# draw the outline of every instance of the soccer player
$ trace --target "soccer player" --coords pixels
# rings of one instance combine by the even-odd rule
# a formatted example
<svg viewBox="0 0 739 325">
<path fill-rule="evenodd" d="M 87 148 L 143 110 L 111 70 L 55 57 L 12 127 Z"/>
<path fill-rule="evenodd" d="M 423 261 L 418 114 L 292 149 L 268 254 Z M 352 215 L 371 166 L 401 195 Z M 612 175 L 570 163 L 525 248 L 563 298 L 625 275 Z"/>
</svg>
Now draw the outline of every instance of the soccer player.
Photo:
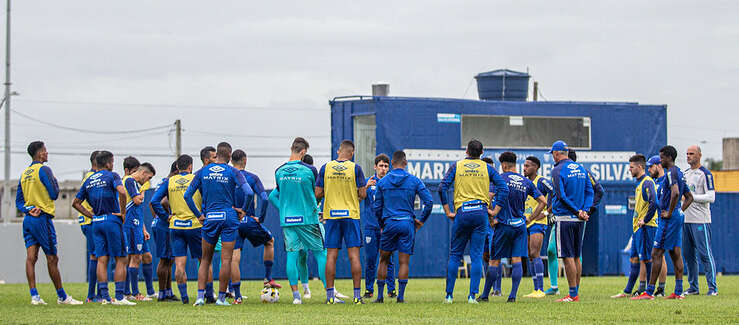
<svg viewBox="0 0 739 325">
<path fill-rule="evenodd" d="M 568 145 L 562 140 L 554 142 L 550 151 L 555 162 L 555 166 L 552 171 L 552 180 L 554 191 L 554 195 L 552 199 L 552 210 L 555 215 L 558 257 L 563 259 L 569 287 L 569 294 L 556 301 L 561 302 L 575 302 L 579 301 L 578 291 L 582 267 L 580 260 L 585 223 L 589 218 L 588 212 L 593 204 L 593 187 L 588 172 L 580 165 L 568 158 Z"/>
<path fill-rule="evenodd" d="M 208 277 L 206 281 L 205 302 L 207 304 L 215 303 L 216 297 L 213 288 L 213 270 L 215 265 L 214 263 L 208 271 Z M 202 163 L 202 167 L 204 167 L 211 163 L 215 163 L 216 159 L 216 148 L 210 146 L 206 146 L 200 150 L 200 158 Z M 216 245 L 215 249 L 220 252 L 221 245 L 220 238 Z"/>
<path fill-rule="evenodd" d="M 372 207 L 382 232 L 380 247 L 380 263 L 377 272 L 378 293 L 376 303 L 384 303 L 384 286 L 393 252 L 397 250 L 399 257 L 399 271 L 398 275 L 399 291 L 397 295 L 397 303 L 404 303 L 404 295 L 406 286 L 408 282 L 409 266 L 409 259 L 413 252 L 416 231 L 426 222 L 431 213 L 433 205 L 433 199 L 430 193 L 421 180 L 406 171 L 407 161 L 405 153 L 401 151 L 393 152 L 392 165 L 393 169 L 377 183 Z M 416 218 L 414 211 L 414 204 L 416 196 L 420 197 L 423 207 L 421 218 Z"/>
<path fill-rule="evenodd" d="M 213 257 L 214 247 L 220 238 L 222 246 L 221 255 L 221 266 L 219 278 L 225 280 L 219 282 L 219 292 L 216 305 L 227 306 L 231 305 L 225 300 L 228 283 L 226 279 L 230 279 L 231 261 L 235 241 L 238 234 L 239 220 L 245 216 L 242 209 L 235 207 L 236 188 L 240 187 L 246 200 L 250 199 L 254 193 L 240 172 L 229 165 L 232 150 L 230 144 L 221 141 L 216 148 L 216 161 L 207 165 L 197 172 L 184 194 L 185 202 L 198 219 L 201 215 L 200 209 L 201 205 L 195 203 L 193 196 L 197 190 L 202 194 L 202 206 L 205 219 L 202 228 L 202 257 L 198 275 L 198 297 L 194 305 L 201 306 L 205 304 L 205 293 L 206 281 Z"/>
<path fill-rule="evenodd" d="M 187 282 L 186 265 L 188 250 L 191 257 L 200 261 L 202 256 L 201 237 L 201 228 L 204 217 L 197 218 L 185 201 L 184 194 L 195 176 L 192 172 L 193 158 L 188 155 L 180 155 L 176 161 L 176 169 L 179 173 L 163 180 L 151 200 L 151 204 L 160 222 L 168 225 L 171 239 L 171 254 L 174 258 L 175 266 L 175 277 L 183 305 L 189 303 L 189 297 L 187 291 Z M 196 191 L 193 196 L 193 200 L 198 207 L 202 202 L 200 193 Z M 171 215 L 166 212 L 161 202 L 166 199 L 171 211 Z"/>
<path fill-rule="evenodd" d="M 163 218 L 160 218 L 153 206 L 153 200 L 150 204 L 152 211 L 153 218 L 151 228 L 153 232 L 155 247 L 159 261 L 157 268 L 157 274 L 159 285 L 159 290 L 157 302 L 181 301 L 173 294 L 171 285 L 172 279 L 172 270 L 173 260 L 171 239 L 168 220 L 170 208 L 167 198 L 158 201 L 164 211 Z M 177 161 L 173 161 L 168 176 L 162 179 L 155 189 L 155 194 L 163 185 L 166 189 L 168 185 L 164 183 L 170 178 L 180 173 L 177 166 Z M 164 201 L 166 202 L 166 208 Z"/>
<path fill-rule="evenodd" d="M 231 265 L 231 287 L 234 293 L 234 303 L 238 304 L 242 304 L 242 296 L 240 290 L 240 284 L 241 274 L 239 266 L 244 241 L 248 239 L 253 247 L 263 246 L 263 263 L 265 268 L 264 287 L 282 288 L 274 280 L 271 276 L 274 256 L 274 239 L 270 231 L 262 225 L 266 216 L 266 212 L 268 205 L 268 198 L 261 181 L 257 175 L 245 170 L 247 160 L 246 153 L 240 149 L 236 149 L 231 156 L 232 165 L 243 175 L 247 182 L 253 190 L 257 199 L 257 205 L 253 200 L 249 201 L 240 201 L 243 197 L 243 193 L 237 193 L 235 197 L 236 206 L 241 208 L 245 211 L 246 215 L 240 222 Z"/>
<path fill-rule="evenodd" d="M 337 154 L 337 159 L 329 162 L 321 167 L 316 184 L 315 192 L 318 199 L 324 198 L 323 217 L 326 221 L 326 233 L 327 263 L 326 268 L 327 296 L 327 303 L 334 303 L 335 295 L 334 283 L 338 253 L 343 243 L 347 249 L 352 274 L 355 304 L 363 304 L 361 292 L 361 275 L 362 271 L 359 251 L 362 244 L 361 239 L 359 202 L 366 198 L 367 183 L 362 170 L 360 166 L 351 161 L 355 148 L 353 141 L 345 140 L 341 142 Z"/>
<path fill-rule="evenodd" d="M 323 231 L 318 216 L 318 209 L 315 194 L 315 186 L 318 173 L 314 167 L 302 161 L 309 147 L 309 143 L 303 137 L 298 137 L 292 142 L 290 160 L 278 168 L 275 173 L 276 188 L 269 194 L 269 201 L 278 209 L 280 216 L 280 224 L 283 231 L 285 247 L 287 254 L 286 271 L 293 295 L 293 304 L 303 304 L 298 287 L 299 269 L 304 262 L 299 263 L 301 252 L 312 251 L 317 263 L 319 276 L 326 286 L 325 273 L 327 251 L 324 246 Z M 334 302 L 341 303 L 340 299 L 335 299 Z M 305 271 L 307 275 L 307 265 Z"/>
<path fill-rule="evenodd" d="M 78 216 L 80 227 L 86 241 L 87 253 L 90 256 L 87 264 L 88 292 L 87 298 L 84 302 L 100 302 L 100 293 L 96 294 L 97 282 L 96 269 L 97 271 L 97 258 L 95 254 L 94 242 L 92 226 L 92 218 L 89 218 L 80 213 Z M 97 167 L 95 161 L 95 157 L 99 151 L 92 151 L 90 158 L 91 168 L 84 176 L 82 182 L 97 171 Z M 87 201 L 83 201 L 82 204 L 86 209 L 90 210 L 92 209 Z"/>
<path fill-rule="evenodd" d="M 453 293 L 460 261 L 468 242 L 470 246 L 470 255 L 472 264 L 470 275 L 470 291 L 467 299 L 468 303 L 477 304 L 475 297 L 478 292 L 482 268 L 482 253 L 485 236 L 488 232 L 489 222 L 488 216 L 495 216 L 501 211 L 501 207 L 508 208 L 508 187 L 494 167 L 480 160 L 483 150 L 483 144 L 477 140 L 470 140 L 467 146 L 466 152 L 467 158 L 459 161 L 450 167 L 443 179 L 439 188 L 440 199 L 447 217 L 453 221 L 450 251 L 447 269 L 446 292 L 445 303 L 453 303 Z M 491 210 L 488 206 L 491 181 L 495 187 L 495 207 Z M 448 193 L 452 185 L 454 189 L 453 200 L 455 212 L 450 211 Z"/>
<path fill-rule="evenodd" d="M 527 220 L 528 240 L 528 251 L 530 264 L 529 271 L 533 275 L 532 278 L 534 285 L 534 291 L 524 297 L 542 298 L 546 295 L 543 288 L 544 284 L 544 266 L 540 254 L 548 223 L 547 216 L 547 209 L 542 209 L 538 215 L 534 214 L 539 202 L 536 197 L 528 196 L 525 203 L 525 215 Z M 547 178 L 537 175 L 541 164 L 539 159 L 531 155 L 525 159 L 523 172 L 525 177 L 531 181 L 539 192 L 547 199 L 550 197 L 553 189 L 551 182 Z"/>
<path fill-rule="evenodd" d="M 661 194 L 661 185 L 665 175 L 664 170 L 661 165 L 661 161 L 659 155 L 651 156 L 646 165 L 649 171 L 650 175 L 655 181 L 658 205 L 659 207 L 659 198 Z M 663 267 L 660 272 L 658 280 L 659 282 L 654 295 L 656 297 L 665 297 L 664 293 L 666 284 L 667 268 Z M 647 271 L 645 267 L 640 267 L 640 276 L 639 274 L 640 284 L 636 294 L 637 296 L 646 291 L 646 284 L 649 280 L 646 275 Z M 663 265 L 666 265 L 665 257 L 663 255 L 662 260 Z M 659 225 L 659 215 L 656 221 Z M 684 191 L 688 193 L 688 190 Z"/>
<path fill-rule="evenodd" d="M 645 173 L 646 163 L 646 158 L 642 155 L 634 155 L 629 160 L 630 164 L 629 169 L 632 175 L 637 181 L 637 185 L 635 189 L 635 205 L 632 223 L 633 232 L 631 250 L 631 268 L 627 284 L 623 292 L 613 296 L 610 298 L 621 298 L 628 297 L 632 294 L 633 288 L 639 275 L 641 266 L 646 269 L 646 277 L 650 277 L 652 265 L 651 256 L 657 225 L 656 223 L 658 210 L 656 187 L 652 178 Z"/>
<path fill-rule="evenodd" d="M 113 171 L 114 155 L 108 151 L 100 151 L 96 156 L 96 163 L 99 170 L 89 177 L 82 185 L 73 202 L 73 207 L 82 214 L 93 219 L 93 228 L 95 243 L 96 255 L 98 259 L 97 277 L 98 283 L 98 289 L 101 294 L 103 304 L 126 305 L 136 305 L 136 303 L 124 299 L 124 291 L 126 275 L 127 253 L 126 237 L 123 231 L 123 225 L 126 214 L 126 192 L 119 175 Z M 115 298 L 111 300 L 108 289 L 108 263 L 110 256 L 115 259 L 114 279 L 115 283 Z M 80 204 L 86 200 L 93 209 L 89 211 Z"/>
<path fill-rule="evenodd" d="M 129 260 L 127 276 L 127 280 L 131 287 L 131 298 L 140 301 L 152 301 L 149 295 L 153 295 L 153 283 L 147 295 L 140 294 L 138 286 L 138 278 L 139 268 L 142 261 L 142 256 L 145 252 L 150 255 L 147 242 L 150 236 L 143 223 L 143 205 L 145 192 L 150 186 L 149 180 L 155 175 L 155 168 L 149 163 L 144 163 L 134 167 L 139 162 L 133 157 L 127 157 L 124 161 L 124 168 L 128 175 L 124 176 L 122 181 L 126 190 L 126 199 L 127 205 L 124 229 L 128 243 Z M 148 290 L 150 285 L 148 280 L 152 280 L 152 268 L 151 261 L 144 266 L 144 271 Z"/>
<path fill-rule="evenodd" d="M 492 226 L 488 223 L 487 231 L 483 247 L 483 265 L 488 265 L 490 256 L 490 244 L 492 240 L 493 232 Z M 492 296 L 502 296 L 501 287 L 501 278 L 497 278 L 494 282 L 492 278 L 485 277 L 485 283 L 483 287 L 486 288 L 490 287 L 490 283 L 492 283 Z M 489 294 L 483 290 L 483 293 L 476 298 L 478 302 L 489 302 Z M 489 204 L 492 206 L 495 193 L 494 192 L 495 188 L 491 182 L 489 192 Z M 493 159 L 489 157 L 483 157 L 480 159 L 491 166 L 495 166 Z M 502 275 L 503 265 L 499 264 L 499 271 Z"/>
<path fill-rule="evenodd" d="M 693 202 L 685 212 L 684 234 L 685 238 L 683 253 L 688 274 L 689 288 L 684 295 L 699 295 L 699 276 L 698 261 L 700 260 L 704 270 L 708 287 L 707 295 L 712 296 L 718 295 L 716 280 L 716 269 L 711 246 L 712 233 L 711 228 L 711 217 L 710 204 L 715 201 L 715 193 L 712 173 L 701 164 L 701 150 L 699 146 L 694 145 L 687 148 L 687 161 L 690 166 L 684 173 L 687 185 L 693 197 Z"/>
<path fill-rule="evenodd" d="M 361 218 L 365 240 L 365 286 L 366 290 L 363 299 L 369 299 L 373 297 L 375 280 L 378 271 L 377 269 L 381 237 L 381 233 L 377 218 L 373 209 L 374 198 L 377 188 L 376 184 L 386 175 L 390 166 L 390 160 L 388 156 L 383 153 L 375 157 L 374 164 L 375 174 L 366 180 L 369 187 L 367 190 L 367 196 L 364 201 Z M 396 296 L 395 289 L 395 268 L 391 258 L 388 265 L 386 283 L 388 287 L 388 296 L 392 298 Z"/>
<path fill-rule="evenodd" d="M 56 303 L 61 304 L 76 305 L 83 304 L 64 292 L 58 264 L 56 233 L 52 220 L 55 213 L 55 205 L 54 201 L 58 198 L 59 190 L 57 181 L 49 167 L 43 164 L 48 161 L 48 153 L 43 142 L 35 141 L 28 144 L 27 151 L 32 158 L 32 162 L 21 175 L 17 189 L 16 200 L 16 208 L 24 214 L 23 224 L 22 226 L 27 255 L 25 269 L 30 291 L 32 305 L 46 305 L 36 289 L 35 265 L 38 259 L 39 248 L 43 250 L 47 260 L 49 275 L 57 291 L 58 298 Z"/>
<path fill-rule="evenodd" d="M 502 257 L 510 259 L 512 266 L 512 287 L 507 302 L 515 302 L 518 288 L 522 277 L 522 258 L 528 257 L 528 247 L 525 210 L 527 198 L 533 198 L 537 203 L 531 214 L 538 216 L 546 205 L 546 199 L 532 182 L 528 178 L 516 173 L 516 155 L 512 152 L 504 152 L 499 157 L 503 172 L 501 176 L 505 181 L 509 189 L 508 200 L 508 206 L 502 206 L 495 218 L 491 218 L 490 223 L 494 225 L 494 233 L 491 245 L 491 256 L 488 268 L 487 275 L 495 281 L 500 275 L 498 266 Z M 491 289 L 486 287 L 485 292 Z M 543 292 L 539 291 L 543 297 Z"/>
<path fill-rule="evenodd" d="M 660 219 L 652 252 L 653 265 L 647 291 L 631 300 L 654 300 L 655 284 L 663 266 L 662 260 L 665 250 L 668 250 L 673 263 L 675 275 L 675 291 L 665 299 L 684 299 L 682 292 L 683 263 L 681 254 L 682 234 L 684 219 L 684 211 L 692 202 L 692 196 L 689 191 L 685 192 L 684 177 L 680 170 L 674 163 L 677 156 L 677 150 L 673 147 L 668 145 L 661 148 L 659 153 L 662 167 L 666 170 L 665 177 L 662 181 L 659 196 Z M 686 200 L 682 204 L 682 208 L 678 206 L 683 195 L 686 195 Z"/>
</svg>

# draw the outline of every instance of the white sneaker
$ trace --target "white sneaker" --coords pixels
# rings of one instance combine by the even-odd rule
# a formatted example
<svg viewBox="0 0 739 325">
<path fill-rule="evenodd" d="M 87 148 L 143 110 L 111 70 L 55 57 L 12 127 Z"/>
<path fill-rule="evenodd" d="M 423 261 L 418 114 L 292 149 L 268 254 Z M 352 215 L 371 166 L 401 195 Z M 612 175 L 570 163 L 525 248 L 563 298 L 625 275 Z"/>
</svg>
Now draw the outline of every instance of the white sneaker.
<svg viewBox="0 0 739 325">
<path fill-rule="evenodd" d="M 294 299 L 293 302 L 294 305 L 298 305 L 302 304 L 302 303 L 301 299 Z"/>
<path fill-rule="evenodd" d="M 58 298 L 57 301 L 58 304 L 71 305 L 81 305 L 84 303 L 81 301 L 75 300 L 72 296 L 68 295 L 67 294 L 67 298 L 63 300 L 62 300 Z"/>
<path fill-rule="evenodd" d="M 147 295 L 146 294 L 146 298 L 147 298 L 151 299 L 149 301 L 156 299 L 158 299 L 158 295 L 156 292 L 155 294 Z"/>
<path fill-rule="evenodd" d="M 334 293 L 335 297 L 342 299 L 349 299 L 349 297 L 339 292 L 334 289 L 335 295 Z"/>
<path fill-rule="evenodd" d="M 304 292 L 303 298 L 306 299 L 311 299 L 312 296 L 311 293 L 310 289 L 306 288 L 305 287 Z"/>
<path fill-rule="evenodd" d="M 133 306 L 137 304 L 135 303 L 130 301 L 124 298 L 125 299 L 119 300 L 113 299 L 111 303 L 111 304 L 116 305 Z"/>
<path fill-rule="evenodd" d="M 44 300 L 39 297 L 36 298 L 32 297 L 31 304 L 34 305 L 47 305 L 47 304 Z"/>
</svg>

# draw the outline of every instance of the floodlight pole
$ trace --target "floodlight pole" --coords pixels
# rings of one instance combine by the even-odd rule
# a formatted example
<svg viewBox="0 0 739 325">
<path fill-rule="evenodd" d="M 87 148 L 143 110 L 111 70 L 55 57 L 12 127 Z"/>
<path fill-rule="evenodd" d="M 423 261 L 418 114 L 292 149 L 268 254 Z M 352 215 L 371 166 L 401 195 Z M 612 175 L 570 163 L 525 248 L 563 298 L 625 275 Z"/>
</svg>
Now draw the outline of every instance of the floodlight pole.
<svg viewBox="0 0 739 325">
<path fill-rule="evenodd" d="M 10 89 L 10 54 L 11 36 L 10 32 L 11 24 L 11 0 L 6 0 L 6 31 L 5 84 L 4 98 L 5 104 L 4 155 L 4 178 L 2 204 L 2 215 L 4 223 L 8 224 L 11 218 L 12 210 L 10 191 L 10 166 L 11 162 L 10 155 L 10 104 L 11 100 Z"/>
</svg>

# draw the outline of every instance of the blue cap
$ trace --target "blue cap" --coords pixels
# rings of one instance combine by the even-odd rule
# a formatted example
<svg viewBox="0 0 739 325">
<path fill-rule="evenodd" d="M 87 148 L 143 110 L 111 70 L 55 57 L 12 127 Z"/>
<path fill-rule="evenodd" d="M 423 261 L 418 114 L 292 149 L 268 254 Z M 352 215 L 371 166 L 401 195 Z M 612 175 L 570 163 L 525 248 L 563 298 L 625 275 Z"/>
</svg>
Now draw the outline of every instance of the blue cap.
<svg viewBox="0 0 739 325">
<path fill-rule="evenodd" d="M 653 165 L 657 164 L 661 164 L 661 160 L 659 155 L 655 155 L 651 157 L 650 157 L 646 163 L 646 167 L 649 168 Z"/>
<path fill-rule="evenodd" d="M 554 142 L 550 151 L 548 152 L 551 153 L 555 151 L 568 151 L 569 149 L 567 145 L 564 141 L 560 140 Z"/>
</svg>

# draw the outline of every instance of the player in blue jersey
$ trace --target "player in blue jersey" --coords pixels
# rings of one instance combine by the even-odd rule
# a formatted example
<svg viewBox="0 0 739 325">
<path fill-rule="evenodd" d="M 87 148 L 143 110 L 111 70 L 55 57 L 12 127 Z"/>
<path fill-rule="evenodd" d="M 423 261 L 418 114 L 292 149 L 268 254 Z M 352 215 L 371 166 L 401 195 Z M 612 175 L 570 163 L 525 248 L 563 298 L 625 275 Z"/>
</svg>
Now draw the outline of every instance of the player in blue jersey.
<svg viewBox="0 0 739 325">
<path fill-rule="evenodd" d="M 376 190 L 373 205 L 373 209 L 379 225 L 382 230 L 382 234 L 380 246 L 380 261 L 377 278 L 378 288 L 378 293 L 376 302 L 381 303 L 385 301 L 383 292 L 391 258 L 394 251 L 398 251 L 399 268 L 398 277 L 399 288 L 397 298 L 397 303 L 404 303 L 404 294 L 408 280 L 410 256 L 413 252 L 416 231 L 426 222 L 431 213 L 433 205 L 433 199 L 430 193 L 421 180 L 406 171 L 407 163 L 406 156 L 403 151 L 397 151 L 393 153 L 392 164 L 393 169 L 376 184 Z M 420 218 L 416 218 L 414 211 L 414 204 L 416 196 L 420 197 L 423 207 L 423 211 Z"/>
<path fill-rule="evenodd" d="M 128 240 L 129 246 L 129 260 L 127 276 L 127 291 L 130 284 L 130 295 L 129 299 L 143 301 L 150 301 L 154 295 L 153 283 L 153 270 L 151 262 L 151 254 L 149 251 L 147 240 L 151 237 L 143 223 L 143 214 L 145 191 L 149 189 L 150 184 L 149 181 L 155 174 L 155 168 L 149 163 L 139 164 L 138 160 L 133 157 L 127 157 L 124 161 L 124 170 L 127 174 L 122 181 L 127 194 L 127 202 L 126 217 L 124 225 L 124 231 Z M 140 294 L 138 286 L 138 279 L 139 269 L 144 255 L 149 255 L 148 263 L 144 263 L 143 267 L 147 289 L 147 295 Z"/>
<path fill-rule="evenodd" d="M 92 219 L 80 214 L 79 214 L 78 219 L 82 233 L 85 237 L 87 251 L 87 255 L 89 255 L 89 259 L 87 262 L 87 266 L 88 294 L 85 302 L 100 302 L 100 294 L 96 294 L 97 282 L 96 269 L 97 271 L 97 258 L 95 255 L 94 242 L 92 226 Z M 99 151 L 92 151 L 90 158 L 91 168 L 88 172 L 86 172 L 83 178 L 83 182 L 91 175 L 97 171 L 97 167 L 95 161 L 95 157 Z M 83 202 L 83 206 L 89 210 L 91 208 L 87 202 Z"/>
<path fill-rule="evenodd" d="M 661 165 L 665 170 L 665 177 L 660 185 L 659 196 L 660 219 L 659 220 L 652 253 L 653 262 L 651 275 L 646 291 L 632 300 L 654 300 L 655 285 L 662 268 L 667 266 L 662 264 L 662 258 L 666 250 L 668 250 L 673 263 L 675 275 L 675 291 L 665 299 L 684 299 L 682 293 L 683 263 L 681 250 L 684 215 L 683 211 L 689 207 L 694 199 L 685 185 L 685 180 L 680 169 L 674 164 L 677 157 L 677 150 L 672 146 L 668 145 L 661 148 L 659 153 Z M 682 196 L 686 196 L 686 200 L 679 207 Z"/>
<path fill-rule="evenodd" d="M 93 219 L 93 226 L 96 255 L 98 259 L 97 277 L 98 281 L 98 289 L 101 293 L 103 304 L 111 303 L 117 305 L 136 305 L 124 298 L 124 290 L 126 274 L 127 254 L 127 244 L 123 229 L 126 210 L 126 192 L 119 175 L 112 171 L 114 160 L 113 154 L 108 151 L 101 151 L 96 156 L 96 164 L 100 170 L 91 175 L 82 185 L 73 202 L 73 207 L 82 214 Z M 115 270 L 114 274 L 115 288 L 115 298 L 111 300 L 108 290 L 108 262 L 110 257 L 115 258 Z M 92 208 L 92 212 L 82 206 L 82 201 L 87 201 Z"/>
<path fill-rule="evenodd" d="M 664 180 L 664 170 L 661 165 L 660 155 L 653 155 L 647 162 L 647 167 L 651 177 L 654 179 L 656 188 L 658 206 L 659 204 L 659 199 L 662 181 Z M 658 285 L 654 294 L 655 297 L 664 297 L 665 295 L 666 280 L 667 274 L 667 268 L 664 266 L 661 270 L 658 281 Z M 645 267 L 641 267 L 639 277 L 640 281 L 640 285 L 635 294 L 637 296 L 646 291 L 646 284 L 649 280 L 646 275 L 647 272 Z M 663 265 L 666 265 L 666 260 L 664 254 L 662 260 Z M 659 215 L 657 218 L 657 222 L 659 222 Z"/>
<path fill-rule="evenodd" d="M 522 258 L 528 257 L 528 246 L 527 219 L 525 213 L 526 202 L 528 197 L 534 198 L 538 203 L 533 210 L 532 215 L 539 215 L 546 205 L 546 199 L 532 182 L 522 175 L 516 173 L 516 155 L 512 152 L 504 152 L 499 157 L 503 172 L 501 176 L 505 181 L 509 189 L 508 198 L 508 206 L 501 206 L 500 212 L 489 222 L 494 225 L 493 236 L 491 243 L 491 257 L 486 275 L 494 281 L 501 276 L 498 266 L 502 258 L 510 259 L 512 266 L 512 287 L 507 302 L 515 302 L 518 288 L 522 277 Z M 490 291 L 490 287 L 486 287 L 484 294 Z"/>
<path fill-rule="evenodd" d="M 588 212 L 593 204 L 593 186 L 588 173 L 582 166 L 569 159 L 568 155 L 569 149 L 566 143 L 560 140 L 554 143 L 550 151 L 555 162 L 555 166 L 552 171 L 552 183 L 554 190 L 554 195 L 552 199 L 552 210 L 556 224 L 556 232 L 558 257 L 563 259 L 569 286 L 569 294 L 556 301 L 561 302 L 579 302 L 579 285 L 582 268 L 580 260 L 585 223 L 589 218 Z"/>
<path fill-rule="evenodd" d="M 202 206 L 205 219 L 202 229 L 202 261 L 200 265 L 198 276 L 198 298 L 194 304 L 201 307 L 205 302 L 205 287 L 206 281 L 213 257 L 214 247 L 220 238 L 222 244 L 221 257 L 221 266 L 219 279 L 230 279 L 231 261 L 235 241 L 238 236 L 238 227 L 240 219 L 244 217 L 244 211 L 236 206 L 237 187 L 240 187 L 243 192 L 244 199 L 248 201 L 254 193 L 241 173 L 234 168 L 228 165 L 231 155 L 231 146 L 225 142 L 220 142 L 216 150 L 216 162 L 207 165 L 197 172 L 185 193 L 184 198 L 189 208 L 197 218 L 201 216 L 200 207 L 194 203 L 193 196 L 197 190 L 202 194 Z M 216 304 L 224 306 L 230 305 L 225 299 L 228 282 L 229 281 L 219 281 L 219 292 Z"/>
<path fill-rule="evenodd" d="M 266 216 L 266 212 L 268 205 L 268 198 L 263 185 L 259 177 L 255 174 L 245 170 L 247 159 L 246 153 L 242 149 L 237 149 L 232 153 L 231 160 L 232 164 L 244 177 L 254 192 L 254 196 L 257 200 L 245 201 L 241 201 L 243 194 L 239 193 L 235 196 L 236 200 L 236 206 L 241 208 L 245 211 L 246 215 L 239 224 L 238 237 L 235 244 L 231 267 L 231 287 L 234 294 L 234 302 L 238 304 L 241 303 L 240 281 L 241 275 L 239 265 L 242 254 L 242 249 L 246 239 L 254 247 L 263 246 L 263 263 L 265 268 L 264 287 L 283 288 L 271 277 L 274 257 L 274 239 L 271 233 L 263 224 Z"/>
<path fill-rule="evenodd" d="M 153 218 L 151 227 L 155 244 L 155 251 L 159 260 L 156 271 L 159 284 L 159 291 L 157 301 L 159 302 L 180 301 L 174 294 L 171 287 L 172 277 L 172 268 L 173 262 L 172 247 L 168 220 L 159 218 L 155 211 L 152 214 Z M 178 174 L 177 160 L 171 164 L 170 172 L 167 177 L 163 178 L 154 190 L 156 192 L 162 186 L 167 187 L 166 184 L 169 178 Z M 164 198 L 160 202 L 167 215 L 171 211 L 168 203 L 168 199 Z M 149 207 L 154 210 L 151 202 Z"/>
<path fill-rule="evenodd" d="M 488 227 L 483 248 L 483 265 L 488 265 L 490 258 L 490 244 L 492 240 L 493 232 L 492 225 L 488 224 Z M 492 282 L 492 289 L 491 296 L 502 296 L 501 287 L 501 278 L 497 278 L 494 282 L 492 278 L 485 277 L 485 281 L 484 288 L 488 287 Z M 495 193 L 495 188 L 491 182 L 489 190 L 489 201 L 492 207 Z M 485 302 L 489 301 L 489 296 L 484 293 L 477 297 L 477 302 Z M 483 157 L 480 159 L 491 166 L 495 166 L 493 159 L 489 157 Z M 499 263 L 499 271 L 502 275 L 503 266 Z"/>
<path fill-rule="evenodd" d="M 377 269 L 381 237 L 381 233 L 377 218 L 373 209 L 374 198 L 377 188 L 376 184 L 386 175 L 390 166 L 390 160 L 388 156 L 383 153 L 375 157 L 374 164 L 375 174 L 367 179 L 368 188 L 367 191 L 367 196 L 363 202 L 361 217 L 361 221 L 363 225 L 363 233 L 365 241 L 365 292 L 363 298 L 368 299 L 373 298 L 375 279 L 378 273 Z M 395 286 L 395 267 L 391 257 L 387 271 L 387 278 L 385 282 L 388 288 L 388 296 L 392 298 L 396 297 Z"/>
<path fill-rule="evenodd" d="M 39 248 L 43 250 L 47 260 L 49 275 L 57 291 L 58 299 L 58 304 L 78 305 L 83 303 L 74 299 L 64 291 L 58 265 L 56 233 L 52 220 L 55 213 L 55 201 L 58 197 L 59 189 L 57 181 L 49 167 L 43 164 L 48 161 L 48 153 L 43 142 L 35 141 L 28 144 L 27 151 L 33 161 L 20 177 L 16 196 L 16 208 L 24 214 L 22 229 L 26 248 L 26 256 L 25 269 L 30 291 L 32 305 L 46 305 L 39 295 L 36 287 L 35 270 L 35 265 L 38 258 Z"/>
<path fill-rule="evenodd" d="M 439 187 L 440 199 L 447 217 L 453 221 L 449 258 L 447 268 L 446 292 L 445 303 L 453 303 L 453 293 L 458 270 L 465 248 L 469 241 L 472 266 L 470 273 L 470 290 L 467 299 L 468 303 L 477 304 L 476 295 L 479 289 L 479 284 L 482 271 L 482 253 L 485 236 L 488 232 L 489 222 L 488 216 L 496 216 L 503 208 L 508 209 L 508 187 L 493 166 L 487 164 L 479 158 L 483 151 L 483 144 L 477 140 L 472 140 L 467 144 L 466 158 L 453 164 L 447 172 Z M 495 207 L 491 210 L 488 205 L 491 181 L 495 187 Z M 453 201 L 456 212 L 450 211 L 448 193 L 453 185 L 454 191 Z"/>
</svg>

